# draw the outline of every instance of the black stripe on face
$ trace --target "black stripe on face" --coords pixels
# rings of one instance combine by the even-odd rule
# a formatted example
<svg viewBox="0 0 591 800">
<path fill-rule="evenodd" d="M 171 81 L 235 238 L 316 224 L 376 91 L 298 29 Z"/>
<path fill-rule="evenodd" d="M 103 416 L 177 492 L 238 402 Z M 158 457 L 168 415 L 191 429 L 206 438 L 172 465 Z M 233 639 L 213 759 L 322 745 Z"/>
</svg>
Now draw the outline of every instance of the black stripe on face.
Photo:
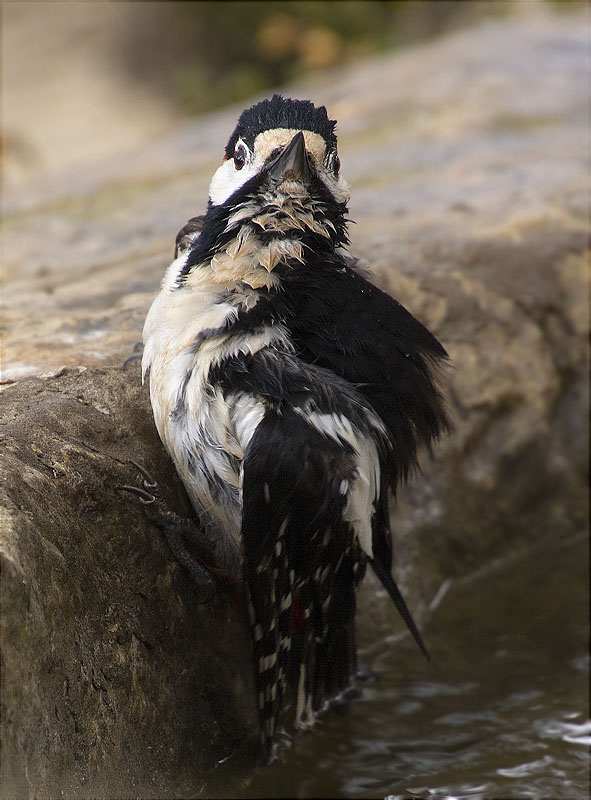
<svg viewBox="0 0 591 800">
<path fill-rule="evenodd" d="M 256 200 L 260 195 L 261 184 L 265 177 L 265 174 L 258 174 L 249 180 L 222 204 L 218 206 L 209 205 L 205 217 L 202 231 L 194 246 L 191 250 L 184 265 L 177 278 L 177 285 L 181 287 L 186 276 L 192 268 L 209 260 L 235 237 L 236 229 L 226 231 L 228 220 L 240 204 Z"/>
</svg>

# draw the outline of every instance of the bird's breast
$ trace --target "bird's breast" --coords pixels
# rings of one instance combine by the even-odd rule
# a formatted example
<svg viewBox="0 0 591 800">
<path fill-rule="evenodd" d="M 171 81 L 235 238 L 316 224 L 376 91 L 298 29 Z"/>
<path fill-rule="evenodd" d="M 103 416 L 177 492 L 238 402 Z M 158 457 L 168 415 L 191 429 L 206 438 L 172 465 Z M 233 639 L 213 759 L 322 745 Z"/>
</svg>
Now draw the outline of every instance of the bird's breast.
<svg viewBox="0 0 591 800">
<path fill-rule="evenodd" d="M 248 356 L 272 345 L 289 346 L 282 325 L 258 325 L 256 330 L 232 331 L 241 306 L 230 301 L 227 293 L 197 290 L 189 285 L 173 290 L 165 286 L 152 304 L 144 326 L 143 373 L 149 373 L 150 395 L 156 427 L 197 511 L 222 532 L 231 536 L 237 544 L 240 530 L 242 463 L 246 444 L 264 413 L 262 404 L 253 397 L 227 397 L 219 384 L 212 384 L 209 378 L 212 367 L 219 367 L 232 358 Z"/>
</svg>

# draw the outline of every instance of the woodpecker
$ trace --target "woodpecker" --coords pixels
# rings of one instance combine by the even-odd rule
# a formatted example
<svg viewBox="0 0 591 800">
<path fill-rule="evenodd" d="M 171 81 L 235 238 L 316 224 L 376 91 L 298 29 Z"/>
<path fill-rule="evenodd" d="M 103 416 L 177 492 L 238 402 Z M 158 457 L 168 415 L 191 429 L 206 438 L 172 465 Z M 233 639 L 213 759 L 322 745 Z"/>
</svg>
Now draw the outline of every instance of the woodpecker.
<svg viewBox="0 0 591 800">
<path fill-rule="evenodd" d="M 226 146 L 223 162 L 212 177 L 206 214 L 191 219 L 177 237 L 175 256 L 148 313 L 144 329 L 143 377 L 148 376 L 155 424 L 192 501 L 214 567 L 243 585 L 251 628 L 263 747 L 271 751 L 280 713 L 291 696 L 296 726 L 307 726 L 324 704 L 348 688 L 356 672 L 355 618 L 356 592 L 369 563 L 425 653 L 423 643 L 391 574 L 393 553 L 389 517 L 389 500 L 417 463 L 417 449 L 438 439 L 448 424 L 437 371 L 448 355 L 437 339 L 398 302 L 372 284 L 348 249 L 347 218 L 348 186 L 341 176 L 334 121 L 323 106 L 275 95 L 244 110 Z"/>
</svg>

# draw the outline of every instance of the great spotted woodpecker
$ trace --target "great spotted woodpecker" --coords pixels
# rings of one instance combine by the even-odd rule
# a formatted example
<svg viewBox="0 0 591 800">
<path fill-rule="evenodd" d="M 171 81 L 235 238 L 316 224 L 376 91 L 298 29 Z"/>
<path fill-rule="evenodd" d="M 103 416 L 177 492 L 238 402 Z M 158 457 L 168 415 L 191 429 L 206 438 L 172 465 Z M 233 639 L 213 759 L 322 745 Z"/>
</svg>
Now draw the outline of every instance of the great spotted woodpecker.
<svg viewBox="0 0 591 800">
<path fill-rule="evenodd" d="M 389 496 L 415 465 L 418 445 L 430 446 L 448 426 L 436 368 L 447 358 L 443 346 L 406 309 L 371 283 L 347 250 L 347 185 L 341 177 L 335 126 L 324 107 L 275 95 L 243 111 L 226 147 L 224 160 L 211 181 L 206 215 L 191 220 L 179 233 L 175 255 L 146 319 L 144 333 L 143 375 L 149 374 L 151 400 L 156 426 L 195 507 L 214 565 L 243 584 L 250 618 L 263 743 L 270 750 L 287 691 L 293 691 L 296 725 L 307 725 L 324 703 L 347 688 L 357 670 L 354 621 L 357 589 L 368 562 L 389 593 L 423 651 L 423 643 L 391 575 L 392 547 L 388 508 Z M 175 546 L 179 553 L 183 531 L 177 526 Z M 202 567 L 193 574 L 209 580 Z"/>
</svg>

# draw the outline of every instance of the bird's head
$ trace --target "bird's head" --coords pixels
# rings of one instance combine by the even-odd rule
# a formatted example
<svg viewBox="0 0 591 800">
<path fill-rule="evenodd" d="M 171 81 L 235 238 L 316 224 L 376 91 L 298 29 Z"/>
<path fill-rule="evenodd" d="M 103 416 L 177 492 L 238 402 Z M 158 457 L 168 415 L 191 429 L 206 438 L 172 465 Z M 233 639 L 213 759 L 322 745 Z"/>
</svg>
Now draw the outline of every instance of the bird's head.
<svg viewBox="0 0 591 800">
<path fill-rule="evenodd" d="M 329 119 L 325 107 L 315 107 L 311 102 L 288 99 L 276 94 L 272 98 L 259 102 L 242 113 L 225 149 L 223 162 L 211 180 L 207 213 L 203 219 L 202 232 L 192 240 L 175 279 L 177 286 L 187 281 L 190 273 L 197 280 L 204 265 L 219 283 L 229 286 L 238 283 L 268 287 L 280 279 L 270 274 L 279 264 L 292 265 L 303 260 L 306 254 L 326 255 L 348 244 L 346 212 L 349 195 L 348 186 L 341 176 L 335 131 L 336 122 Z"/>
<path fill-rule="evenodd" d="M 336 122 L 329 119 L 324 105 L 317 108 L 309 101 L 286 99 L 276 93 L 272 98 L 258 103 L 242 113 L 225 149 L 224 161 L 214 175 L 210 187 L 210 203 L 220 205 L 250 185 L 273 191 L 289 190 L 292 183 L 300 183 L 312 193 L 319 180 L 338 203 L 345 203 L 349 198 L 348 186 L 340 175 L 340 165 L 335 132 Z"/>
<path fill-rule="evenodd" d="M 309 101 L 286 99 L 276 93 L 272 98 L 258 103 L 242 113 L 226 147 L 223 162 L 212 178 L 209 193 L 210 207 L 227 207 L 231 211 L 243 210 L 242 220 L 249 216 L 256 217 L 257 212 L 281 207 L 287 216 L 293 216 L 296 225 L 308 222 L 311 213 L 319 224 L 323 216 L 333 222 L 341 221 L 344 230 L 344 216 L 349 195 L 348 186 L 341 176 L 335 131 L 336 122 L 329 119 L 325 107 L 316 107 Z M 283 225 L 281 212 L 261 219 L 262 227 L 272 228 L 274 220 Z"/>
</svg>

